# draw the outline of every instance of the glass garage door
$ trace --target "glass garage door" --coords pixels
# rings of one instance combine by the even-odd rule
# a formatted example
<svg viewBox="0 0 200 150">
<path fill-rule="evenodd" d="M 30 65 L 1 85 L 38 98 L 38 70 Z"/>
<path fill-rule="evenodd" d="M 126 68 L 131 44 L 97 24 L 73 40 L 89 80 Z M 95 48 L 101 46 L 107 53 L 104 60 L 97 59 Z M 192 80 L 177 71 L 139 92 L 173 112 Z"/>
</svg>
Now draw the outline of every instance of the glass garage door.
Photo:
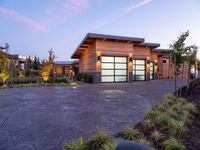
<svg viewBox="0 0 200 150">
<path fill-rule="evenodd" d="M 101 76 L 101 81 L 104 82 L 127 82 L 127 57 L 118 57 L 106 56 L 102 56 L 102 61 L 101 59 L 102 63 Z"/>
<path fill-rule="evenodd" d="M 135 81 L 139 81 L 146 80 L 146 60 L 133 60 L 133 80 Z"/>
<path fill-rule="evenodd" d="M 153 80 L 154 78 L 154 62 L 150 62 L 150 80 Z"/>
</svg>

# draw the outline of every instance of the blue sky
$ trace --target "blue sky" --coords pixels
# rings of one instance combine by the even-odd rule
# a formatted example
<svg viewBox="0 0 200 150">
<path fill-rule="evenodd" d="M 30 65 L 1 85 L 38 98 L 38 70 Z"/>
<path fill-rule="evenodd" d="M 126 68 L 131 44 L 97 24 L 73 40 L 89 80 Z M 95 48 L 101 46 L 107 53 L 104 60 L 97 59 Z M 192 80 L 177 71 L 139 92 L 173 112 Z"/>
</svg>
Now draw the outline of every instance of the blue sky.
<svg viewBox="0 0 200 150">
<path fill-rule="evenodd" d="M 189 44 L 195 44 L 200 47 L 200 0 L 31 0 L 0 0 L 0 44 L 2 47 L 6 41 L 10 44 L 10 53 L 31 56 L 37 55 L 41 58 L 47 58 L 48 50 L 52 47 L 55 52 L 58 60 L 69 60 L 71 55 L 83 38 L 88 32 L 97 33 L 128 36 L 139 37 L 145 38 L 147 42 L 161 43 L 161 48 L 168 48 L 172 40 L 176 40 L 177 36 L 183 31 L 190 30 L 190 37 L 187 42 Z"/>
</svg>

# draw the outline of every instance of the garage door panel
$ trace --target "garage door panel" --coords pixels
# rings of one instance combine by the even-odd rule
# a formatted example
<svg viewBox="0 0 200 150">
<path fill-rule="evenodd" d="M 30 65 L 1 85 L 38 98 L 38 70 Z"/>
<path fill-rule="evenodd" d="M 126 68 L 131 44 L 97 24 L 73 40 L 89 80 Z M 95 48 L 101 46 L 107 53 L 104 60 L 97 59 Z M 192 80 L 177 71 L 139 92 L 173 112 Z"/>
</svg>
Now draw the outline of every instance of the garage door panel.
<svg viewBox="0 0 200 150">
<path fill-rule="evenodd" d="M 114 63 L 102 63 L 102 69 L 113 69 L 114 67 Z"/>
<path fill-rule="evenodd" d="M 114 76 L 103 76 L 101 77 L 102 81 L 103 82 L 114 82 Z"/>
<path fill-rule="evenodd" d="M 102 58 L 102 62 L 113 62 L 114 64 L 114 57 L 107 56 L 103 56 Z"/>
<path fill-rule="evenodd" d="M 134 69 L 139 70 L 145 70 L 145 66 L 143 64 L 142 66 L 138 65 L 134 67 L 136 68 Z"/>
<path fill-rule="evenodd" d="M 102 75 L 110 75 L 110 76 L 114 75 L 114 70 L 102 70 Z"/>
<path fill-rule="evenodd" d="M 127 70 L 115 70 L 115 75 L 125 75 L 126 77 L 127 73 Z"/>
<path fill-rule="evenodd" d="M 126 76 L 115 76 L 115 82 L 126 82 L 127 78 Z"/>
<path fill-rule="evenodd" d="M 118 63 L 127 63 L 127 58 L 125 57 L 115 57 L 115 62 Z"/>
<path fill-rule="evenodd" d="M 115 68 L 120 69 L 127 69 L 127 64 L 115 64 Z"/>
<path fill-rule="evenodd" d="M 145 76 L 137 76 L 139 75 L 136 76 L 135 74 L 134 79 L 134 80 L 141 81 L 145 80 Z"/>
</svg>

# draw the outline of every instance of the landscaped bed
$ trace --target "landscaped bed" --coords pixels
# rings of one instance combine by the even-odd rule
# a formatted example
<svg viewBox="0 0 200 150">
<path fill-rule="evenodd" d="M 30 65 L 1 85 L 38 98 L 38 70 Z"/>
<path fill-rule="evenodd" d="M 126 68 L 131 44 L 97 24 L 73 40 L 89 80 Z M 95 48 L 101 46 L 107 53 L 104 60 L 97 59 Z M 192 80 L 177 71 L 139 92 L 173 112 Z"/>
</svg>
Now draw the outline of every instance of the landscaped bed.
<svg viewBox="0 0 200 150">
<path fill-rule="evenodd" d="M 145 119 L 133 128 L 132 127 L 125 129 L 120 133 L 116 136 L 124 139 L 136 141 L 139 143 L 147 145 L 156 149 L 163 150 L 161 149 L 170 150 L 182 150 L 186 149 L 193 150 L 199 149 L 200 145 L 199 139 L 200 137 L 200 113 L 199 115 L 200 109 L 200 90 L 197 88 L 191 90 L 189 95 L 184 98 L 178 98 L 170 94 L 170 95 L 165 96 L 164 100 L 150 111 L 146 115 Z M 114 150 L 114 143 L 111 136 L 105 133 L 100 132 L 95 135 L 84 144 L 80 144 L 80 141 L 76 142 L 68 143 L 64 146 L 64 150 Z"/>
<path fill-rule="evenodd" d="M 7 85 L 1 86 L 0 85 L 0 89 L 4 89 L 17 88 L 25 88 L 36 87 L 51 86 L 66 86 L 73 87 L 77 87 L 77 83 L 59 82 L 61 83 L 41 83 L 43 84 L 35 83 L 20 84 Z"/>
</svg>

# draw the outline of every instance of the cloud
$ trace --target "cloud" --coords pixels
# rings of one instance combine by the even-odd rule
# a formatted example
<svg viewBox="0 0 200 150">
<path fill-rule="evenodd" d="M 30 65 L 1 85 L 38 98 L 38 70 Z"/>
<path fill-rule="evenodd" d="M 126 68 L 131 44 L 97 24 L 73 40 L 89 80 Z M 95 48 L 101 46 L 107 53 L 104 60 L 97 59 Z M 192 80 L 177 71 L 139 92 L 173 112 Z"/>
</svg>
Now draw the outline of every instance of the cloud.
<svg viewBox="0 0 200 150">
<path fill-rule="evenodd" d="M 50 2 L 52 3 L 48 3 L 48 4 L 45 8 L 43 15 L 42 13 L 42 18 L 44 18 L 47 23 L 52 25 L 54 26 L 56 25 L 64 22 L 70 18 L 78 15 L 83 11 L 90 6 L 89 0 L 54 0 Z M 41 17 L 41 14 L 40 15 Z"/>
<path fill-rule="evenodd" d="M 94 22 L 90 27 L 92 29 L 96 29 L 101 27 L 121 17 L 137 8 L 141 7 L 148 4 L 149 3 L 153 1 L 154 0 L 139 0 L 139 2 L 138 3 L 134 3 L 128 6 L 124 7 L 121 9 L 111 13 L 103 18 L 98 20 L 99 21 Z"/>
<path fill-rule="evenodd" d="M 18 12 L 12 9 L 1 7 L 0 8 L 0 15 L 4 15 L 4 16 L 8 17 L 13 20 L 24 24 L 33 28 L 34 29 L 42 31 L 46 31 L 47 29 L 48 28 L 44 25 L 33 20 L 32 19 L 25 16 L 24 16 Z"/>
<path fill-rule="evenodd" d="M 127 13 L 137 8 L 145 5 L 153 1 L 151 0 L 141 0 L 137 3 L 134 3 L 125 8 L 125 12 L 123 13 Z"/>
</svg>

